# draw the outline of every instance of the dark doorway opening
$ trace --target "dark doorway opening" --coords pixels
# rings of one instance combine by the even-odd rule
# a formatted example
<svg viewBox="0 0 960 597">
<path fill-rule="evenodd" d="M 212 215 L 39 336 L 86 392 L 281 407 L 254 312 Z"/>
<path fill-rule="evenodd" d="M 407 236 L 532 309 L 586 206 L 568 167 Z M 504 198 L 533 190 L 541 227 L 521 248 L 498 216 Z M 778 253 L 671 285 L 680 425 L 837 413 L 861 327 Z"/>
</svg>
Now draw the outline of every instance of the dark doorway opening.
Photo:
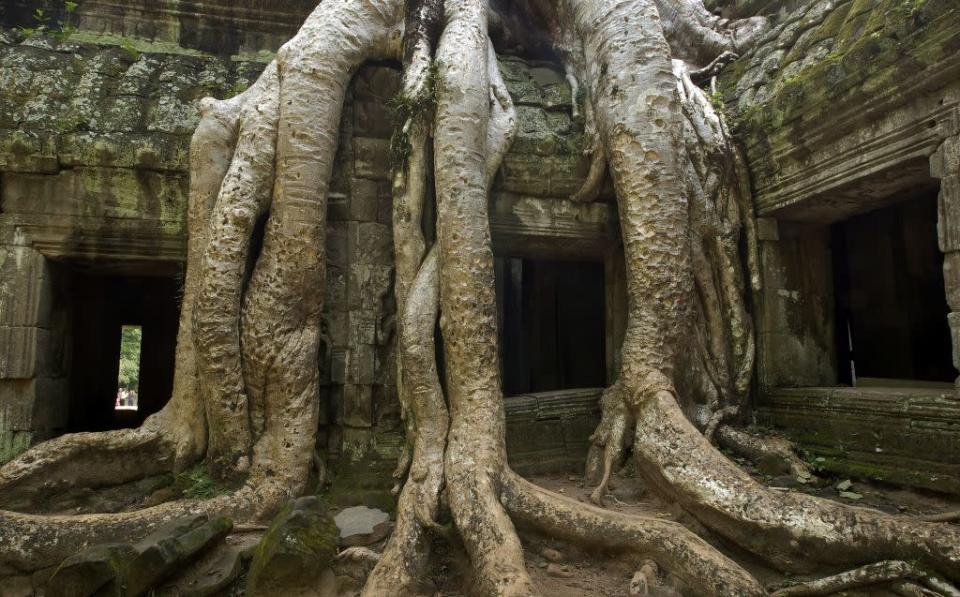
<svg viewBox="0 0 960 597">
<path fill-rule="evenodd" d="M 599 262 L 548 261 L 511 258 L 498 258 L 496 264 L 500 343 L 504 393 L 508 395 L 605 386 L 605 339 L 604 266 Z"/>
<path fill-rule="evenodd" d="M 72 347 L 70 365 L 69 432 L 98 431 L 139 426 L 147 416 L 160 410 L 169 398 L 172 390 L 179 313 L 177 281 L 173 278 L 153 276 L 122 276 L 73 271 L 69 281 Z M 130 395 L 133 355 L 132 350 L 134 330 L 139 330 L 139 347 L 135 408 L 129 408 L 135 402 Z M 122 387 L 127 386 L 127 396 L 121 400 Z"/>
<path fill-rule="evenodd" d="M 956 376 L 952 363 L 950 334 L 947 318 L 949 309 L 945 297 L 942 256 L 937 245 L 937 203 L 935 191 L 834 224 L 831 230 L 837 304 L 837 354 L 839 382 L 851 385 L 885 385 L 904 380 L 952 383 Z"/>
</svg>

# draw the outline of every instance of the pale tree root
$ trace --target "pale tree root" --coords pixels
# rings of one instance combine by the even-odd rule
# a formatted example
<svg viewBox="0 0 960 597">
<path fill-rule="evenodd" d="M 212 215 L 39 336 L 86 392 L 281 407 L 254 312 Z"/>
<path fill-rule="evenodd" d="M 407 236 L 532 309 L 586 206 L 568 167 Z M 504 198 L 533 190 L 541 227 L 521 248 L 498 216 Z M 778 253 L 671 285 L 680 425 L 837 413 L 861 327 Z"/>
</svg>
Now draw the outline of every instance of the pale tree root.
<svg viewBox="0 0 960 597">
<path fill-rule="evenodd" d="M 476 593 L 495 595 L 528 595 L 536 593 L 523 564 L 523 551 L 512 523 L 498 500 L 498 478 L 506 464 L 504 410 L 499 378 L 494 271 L 487 206 L 487 179 L 490 85 L 488 68 L 476 68 L 476 59 L 488 53 L 486 3 L 481 0 L 446 0 L 445 5 L 446 26 L 437 51 L 443 92 L 437 107 L 434 150 L 440 262 L 441 329 L 444 337 L 451 422 L 445 459 L 446 496 L 454 522 L 473 565 Z"/>
<path fill-rule="evenodd" d="M 402 392 L 407 414 L 407 429 L 414 446 L 409 452 L 410 471 L 398 503 L 396 529 L 366 583 L 362 594 L 372 596 L 387 594 L 413 595 L 428 592 L 427 582 L 431 535 L 443 535 L 442 529 L 437 523 L 444 477 L 444 452 L 449 424 L 449 417 L 438 375 L 435 355 L 434 332 L 439 310 L 439 253 L 435 245 L 420 267 L 412 286 L 405 285 L 399 344 L 399 370 L 403 372 Z M 500 74 L 493 45 L 488 41 L 485 55 L 490 89 L 490 114 L 487 122 L 485 174 L 485 187 L 487 192 L 500 163 L 510 144 L 515 128 L 515 114 L 512 101 Z M 423 192 L 419 169 L 414 166 L 422 160 L 421 131 L 411 138 L 411 158 L 405 184 L 395 184 L 395 188 L 406 190 L 395 198 L 395 239 L 398 254 L 403 253 L 406 261 L 414 252 L 409 248 L 423 246 L 419 219 L 422 215 Z M 397 267 L 397 280 L 408 267 Z M 420 63 L 426 62 L 427 52 L 422 52 Z"/>
<path fill-rule="evenodd" d="M 946 591 L 942 594 L 952 597 L 960 594 L 943 580 L 905 561 L 881 561 L 835 575 L 786 587 L 772 592 L 773 597 L 799 597 L 832 595 L 846 590 L 884 584 L 893 584 L 899 581 L 913 580 L 921 583 L 936 591 Z"/>
<path fill-rule="evenodd" d="M 585 544 L 593 547 L 633 553 L 652 560 L 687 583 L 699 595 L 764 595 L 765 591 L 750 574 L 706 542 L 678 523 L 656 519 L 616 513 L 552 493 L 537 486 L 508 471 L 505 476 L 502 498 L 506 510 L 516 522 L 575 544 Z"/>
<path fill-rule="evenodd" d="M 430 154 L 429 147 L 429 121 L 432 116 L 432 105 L 436 100 L 435 80 L 431 77 L 433 54 L 442 12 L 441 0 L 419 0 L 407 3 L 403 41 L 403 64 L 402 105 L 396 108 L 405 118 L 391 141 L 391 148 L 394 153 L 406 154 L 406 158 L 393 169 L 394 295 L 398 315 L 398 344 L 404 343 L 403 319 L 406 309 L 408 295 L 424 259 L 427 245 L 422 226 L 424 209 L 429 181 Z M 412 461 L 416 429 L 410 394 L 405 388 L 402 358 L 396 358 L 396 381 L 406 439 L 393 477 L 395 481 L 394 495 L 399 494 Z"/>
<path fill-rule="evenodd" d="M 170 472 L 174 469 L 175 445 L 161 431 L 143 428 L 109 432 L 68 434 L 40 444 L 0 468 L 0 506 L 6 509 L 31 512 L 41 508 L 47 499 L 78 487 L 94 489 L 113 486 L 155 475 Z"/>
<path fill-rule="evenodd" d="M 271 62 L 248 93 L 248 98 L 241 111 L 239 137 L 231 165 L 224 179 L 210 217 L 209 238 L 203 254 L 199 287 L 193 310 L 193 337 L 197 358 L 198 383 L 208 421 L 217 422 L 209 426 L 206 459 L 208 468 L 216 479 L 248 472 L 252 438 L 250 419 L 262 418 L 262 406 L 249 408 L 242 375 L 239 321 L 243 288 L 247 277 L 251 243 L 257 221 L 268 210 L 272 192 L 280 87 L 276 62 Z"/>
<path fill-rule="evenodd" d="M 598 506 L 604 506 L 603 499 L 609 489 L 613 470 L 624 463 L 631 439 L 631 433 L 635 425 L 632 415 L 626 407 L 619 384 L 615 384 L 605 390 L 601 398 L 602 415 L 597 430 L 590 437 L 591 446 L 587 458 L 586 481 L 595 487 L 590 497 L 591 501 Z"/>
<path fill-rule="evenodd" d="M 925 522 L 942 523 L 946 522 L 953 523 L 960 522 L 960 511 L 949 511 L 941 513 L 916 516 L 917 519 Z"/>
<path fill-rule="evenodd" d="M 161 411 L 149 417 L 140 428 L 105 432 L 68 434 L 39 444 L 0 467 L 0 506 L 11 509 L 35 509 L 48 497 L 72 488 L 96 488 L 118 485 L 149 476 L 182 469 L 192 464 L 204 454 L 207 432 L 203 406 L 194 396 L 196 385 L 196 359 L 192 336 L 192 312 L 200 275 L 200 257 L 206 247 L 210 214 L 231 163 L 237 140 L 241 112 L 251 93 L 245 92 L 230 100 L 223 101 L 204 99 L 200 106 L 201 119 L 191 141 L 190 158 L 192 175 L 190 186 L 188 261 L 177 344 L 178 348 L 172 397 Z"/>
<path fill-rule="evenodd" d="M 56 565 L 67 557 L 94 545 L 139 539 L 164 524 L 181 517 L 205 514 L 211 517 L 225 516 L 233 520 L 247 521 L 260 520 L 271 515 L 291 497 L 283 484 L 268 482 L 255 487 L 248 485 L 233 493 L 206 500 L 180 500 L 130 512 L 107 514 L 65 515 L 32 515 L 0 510 L 0 573 L 13 572 L 29 572 Z"/>
<path fill-rule="evenodd" d="M 433 248 L 426 259 L 411 289 L 402 328 L 404 335 L 401 350 L 402 366 L 407 373 L 405 390 L 411 393 L 409 416 L 415 418 L 416 426 L 410 474 L 400 494 L 397 507 L 396 525 L 383 553 L 364 587 L 363 595 L 375 596 L 387 594 L 410 595 L 424 593 L 429 560 L 430 530 L 436 525 L 440 504 L 440 493 L 443 482 L 443 457 L 449 420 L 436 368 L 434 334 L 439 306 L 439 281 L 438 252 Z"/>
<path fill-rule="evenodd" d="M 583 152 L 590 157 L 590 164 L 587 175 L 581 186 L 569 199 L 575 202 L 593 202 L 600 196 L 607 171 L 607 157 L 605 148 L 597 131 L 593 107 L 589 98 L 585 102 L 584 112 L 585 116 L 585 134 L 590 140 L 589 146 Z"/>
<path fill-rule="evenodd" d="M 920 522 L 908 517 L 888 515 L 877 511 L 834 503 L 803 494 L 772 491 L 759 483 L 716 450 L 684 416 L 671 392 L 660 390 L 633 406 L 639 423 L 634 450 L 640 472 L 661 495 L 674 499 L 704 525 L 782 570 L 808 573 L 815 568 L 814 563 L 827 566 L 855 565 L 884 560 L 914 561 L 955 581 L 960 578 L 960 530 L 953 526 Z"/>
<path fill-rule="evenodd" d="M 194 301 L 201 292 L 231 295 L 226 308 L 235 314 L 238 280 L 244 280 L 251 221 L 266 208 L 264 189 L 274 189 L 264 244 L 244 298 L 240 327 L 242 366 L 251 411 L 263 413 L 252 444 L 252 460 L 245 484 L 232 493 L 203 501 L 179 500 L 132 512 L 70 516 L 42 516 L 0 511 L 0 566 L 24 572 L 52 565 L 87 546 L 142 536 L 171 519 L 193 514 L 228 517 L 237 522 L 263 522 L 304 488 L 313 455 L 319 403 L 316 369 L 320 312 L 322 308 L 326 185 L 330 178 L 344 93 L 353 73 L 365 59 L 394 55 L 402 2 L 394 0 L 358 4 L 350 0 L 328 0 L 315 10 L 299 34 L 279 54 L 280 91 L 245 105 L 243 99 L 203 102 L 204 116 L 191 151 L 192 183 L 187 285 L 178 348 L 180 355 L 172 400 L 140 430 L 58 441 L 73 454 L 90 454 L 92 446 L 105 443 L 115 455 L 121 446 L 137 451 L 160 435 L 162 439 L 153 457 L 171 471 L 204 454 L 206 427 L 217 427 L 222 410 L 240 409 L 236 396 L 216 397 L 213 402 L 196 400 L 198 370 L 192 335 Z M 44 466 L 29 461 L 49 449 L 40 447 L 3 469 L 7 478 L 36 479 L 47 474 Z M 227 342 L 206 345 L 226 353 L 235 389 L 237 335 L 231 331 Z M 269 142 L 277 114 L 276 184 L 271 184 L 267 162 L 274 162 L 260 144 Z M 223 314 L 200 311 L 195 319 L 218 327 Z M 205 275 L 200 275 L 203 252 L 209 243 L 223 243 L 206 263 Z M 221 198 L 219 214 L 226 217 L 208 228 L 206 224 Z M 229 468 L 242 463 L 227 450 Z M 241 173 L 239 162 L 261 172 Z M 236 439 L 242 447 L 252 440 L 242 435 Z M 228 206 L 231 196 L 243 204 Z M 141 472 L 153 471 L 152 465 L 147 463 Z M 222 258 L 230 263 L 210 265 Z M 245 144 L 234 150 L 238 138 Z"/>
<path fill-rule="evenodd" d="M 817 479 L 811 466 L 797 455 L 795 445 L 787 439 L 771 435 L 761 437 L 728 425 L 721 425 L 715 436 L 720 446 L 736 453 L 754 462 L 762 471 L 780 474 L 786 474 L 805 479 Z"/>
</svg>

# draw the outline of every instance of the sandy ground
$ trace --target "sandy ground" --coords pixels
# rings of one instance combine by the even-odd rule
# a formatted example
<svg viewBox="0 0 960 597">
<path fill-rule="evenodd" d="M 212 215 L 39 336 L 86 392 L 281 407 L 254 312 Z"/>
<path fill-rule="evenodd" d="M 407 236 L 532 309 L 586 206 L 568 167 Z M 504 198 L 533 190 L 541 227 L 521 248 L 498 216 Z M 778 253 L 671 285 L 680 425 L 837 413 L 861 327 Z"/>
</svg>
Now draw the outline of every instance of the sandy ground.
<svg viewBox="0 0 960 597">
<path fill-rule="evenodd" d="M 528 571 L 544 596 L 552 597 L 604 596 L 625 597 L 630 596 L 630 582 L 640 563 L 635 557 L 608 553 L 586 552 L 568 544 L 522 531 Z M 771 589 L 786 583 L 808 579 L 786 577 L 766 567 L 762 562 L 726 544 L 711 534 L 682 512 L 647 492 L 640 481 L 632 476 L 628 469 L 615 476 L 614 487 L 605 505 L 612 510 L 629 514 L 658 517 L 683 523 L 740 563 Z M 857 500 L 840 497 L 836 486 L 846 479 L 823 479 L 818 488 L 812 484 L 784 483 L 784 479 L 769 480 L 752 471 L 758 479 L 774 486 L 787 484 L 796 485 L 782 491 L 801 491 L 841 502 L 915 515 L 929 514 L 960 509 L 960 500 L 931 493 L 925 493 L 884 485 L 855 481 L 844 490 L 863 496 Z M 469 571 L 463 570 L 463 560 L 449 547 L 437 545 L 448 554 L 435 573 L 439 596 L 450 597 L 466 595 L 463 583 Z M 537 484 L 582 501 L 588 502 L 589 492 L 576 474 L 557 474 L 529 477 Z M 667 576 L 665 588 L 650 594 L 663 596 L 692 595 L 680 582 Z M 853 597 L 881 597 L 895 594 L 887 590 L 874 589 L 841 593 Z M 346 590 L 341 594 L 350 595 L 353 591 Z"/>
</svg>

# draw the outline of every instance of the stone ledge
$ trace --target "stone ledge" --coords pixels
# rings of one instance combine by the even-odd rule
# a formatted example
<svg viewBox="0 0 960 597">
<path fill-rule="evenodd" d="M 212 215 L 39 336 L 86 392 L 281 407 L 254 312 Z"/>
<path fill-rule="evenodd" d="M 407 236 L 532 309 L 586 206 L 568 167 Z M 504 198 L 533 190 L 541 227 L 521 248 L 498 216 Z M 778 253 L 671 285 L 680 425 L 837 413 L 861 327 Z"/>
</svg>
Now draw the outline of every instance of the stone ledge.
<svg viewBox="0 0 960 597">
<path fill-rule="evenodd" d="M 619 230 L 617 213 L 614 205 L 602 203 L 577 203 L 566 200 L 533 198 L 503 193 L 495 193 L 490 208 L 490 226 L 495 251 L 499 254 L 523 257 L 548 256 L 553 259 L 601 256 L 619 243 Z"/>
<path fill-rule="evenodd" d="M 756 417 L 760 424 L 779 429 L 815 456 L 825 458 L 819 464 L 831 472 L 902 484 L 960 495 L 960 402 L 952 391 L 923 388 L 797 388 L 770 390 L 760 398 Z"/>
<path fill-rule="evenodd" d="M 521 474 L 533 474 L 583 469 L 589 445 L 589 439 L 600 420 L 600 397 L 604 388 L 588 388 L 529 394 L 505 398 L 506 418 L 506 438 L 508 457 L 511 467 Z"/>
</svg>

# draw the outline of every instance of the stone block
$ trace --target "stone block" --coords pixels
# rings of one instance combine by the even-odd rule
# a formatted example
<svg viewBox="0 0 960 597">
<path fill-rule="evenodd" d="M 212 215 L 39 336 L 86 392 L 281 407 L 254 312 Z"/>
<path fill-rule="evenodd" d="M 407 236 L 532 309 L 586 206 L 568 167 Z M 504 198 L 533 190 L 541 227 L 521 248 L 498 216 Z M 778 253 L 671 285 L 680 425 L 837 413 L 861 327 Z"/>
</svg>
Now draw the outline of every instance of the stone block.
<svg viewBox="0 0 960 597">
<path fill-rule="evenodd" d="M 533 155 L 548 156 L 556 153 L 558 140 L 557 136 L 548 123 L 545 111 L 539 107 L 519 105 L 516 109 L 517 115 L 517 129 L 511 148 L 511 152 L 527 155 Z"/>
<path fill-rule="evenodd" d="M 348 228 L 337 222 L 327 226 L 326 251 L 326 259 L 328 266 L 346 267 L 349 262 L 348 237 Z"/>
<path fill-rule="evenodd" d="M 543 102 L 543 97 L 530 75 L 530 67 L 525 61 L 509 57 L 497 57 L 501 73 L 508 90 L 515 104 L 540 106 Z"/>
<path fill-rule="evenodd" d="M 379 98 L 384 103 L 401 91 L 401 75 L 398 69 L 385 66 L 368 64 L 360 68 L 354 78 L 353 89 L 355 97 Z"/>
<path fill-rule="evenodd" d="M 566 198 L 578 191 L 583 184 L 589 169 L 589 160 L 584 156 L 578 153 L 556 156 L 545 160 L 548 167 L 549 196 L 559 198 Z"/>
<path fill-rule="evenodd" d="M 390 143 L 388 139 L 379 139 L 367 137 L 356 137 L 353 141 L 354 171 L 356 175 L 365 178 L 388 181 L 390 179 L 391 161 Z"/>
<path fill-rule="evenodd" d="M 377 222 L 379 213 L 379 201 L 378 182 L 374 180 L 358 178 L 353 178 L 351 181 L 350 204 L 349 215 L 351 220 L 362 222 Z"/>
<path fill-rule="evenodd" d="M 760 241 L 779 241 L 779 232 L 778 223 L 775 218 L 756 218 L 757 239 Z"/>
<path fill-rule="evenodd" d="M 58 378 L 41 378 L 33 381 L 34 392 L 33 396 L 31 430 L 40 431 L 45 435 L 50 435 L 66 428 L 68 423 L 69 399 L 69 390 L 70 384 L 68 379 L 64 377 Z"/>
<path fill-rule="evenodd" d="M 376 311 L 382 308 L 386 293 L 390 290 L 392 278 L 392 267 L 385 265 L 355 265 L 350 268 L 350 275 L 348 291 L 350 307 Z"/>
<path fill-rule="evenodd" d="M 330 368 L 330 382 L 336 384 L 341 384 L 346 381 L 347 373 L 347 350 L 344 348 L 334 348 L 331 353 Z"/>
<path fill-rule="evenodd" d="M 6 463 L 25 451 L 33 444 L 34 433 L 27 431 L 13 431 L 7 430 L 0 426 L 0 465 Z"/>
<path fill-rule="evenodd" d="M 324 319 L 326 326 L 326 332 L 333 347 L 347 346 L 349 332 L 349 324 L 348 313 L 347 309 L 337 308 L 335 309 L 327 309 L 324 314 Z"/>
<path fill-rule="evenodd" d="M 25 327 L 1 326 L 0 331 L 0 379 L 28 379 L 35 376 L 37 362 L 37 348 L 41 329 L 34 327 Z"/>
<path fill-rule="evenodd" d="M 365 344 L 363 345 L 352 346 L 347 354 L 347 377 L 346 382 L 349 384 L 362 384 L 371 385 L 376 383 L 376 346 Z"/>
<path fill-rule="evenodd" d="M 943 272 L 945 292 L 948 304 L 952 311 L 960 311 L 960 250 L 944 254 Z"/>
<path fill-rule="evenodd" d="M 389 183 L 381 182 L 380 185 L 378 199 L 378 216 L 377 221 L 388 226 L 392 226 L 393 218 L 393 199 L 391 189 Z"/>
<path fill-rule="evenodd" d="M 337 552 L 338 529 L 330 514 L 327 503 L 314 496 L 307 496 L 298 499 L 279 513 L 258 545 L 248 573 L 245 594 L 250 595 L 271 595 L 300 594 L 307 589 L 315 589 L 319 580 L 326 572 Z"/>
<path fill-rule="evenodd" d="M 328 221 L 333 222 L 343 222 L 350 220 L 349 201 L 348 193 L 332 191 L 328 193 L 327 214 Z"/>
<path fill-rule="evenodd" d="M 348 229 L 348 259 L 351 264 L 362 264 L 391 265 L 393 260 L 393 245 L 392 232 L 390 226 L 374 222 L 350 222 Z"/>
<path fill-rule="evenodd" d="M 327 394 L 329 398 L 329 404 L 327 409 L 333 416 L 333 422 L 335 426 L 328 428 L 331 443 L 329 448 L 332 453 L 336 453 L 339 449 L 339 443 L 334 443 L 338 434 L 339 425 L 343 425 L 344 385 L 334 385 L 328 388 Z"/>
<path fill-rule="evenodd" d="M 0 246 L 0 326 L 49 326 L 52 309 L 53 297 L 51 273 L 49 264 L 39 252 L 30 247 L 22 246 Z"/>
<path fill-rule="evenodd" d="M 343 407 L 343 424 L 351 427 L 364 428 L 372 427 L 373 421 L 372 387 L 368 385 L 348 384 L 344 384 Z"/>
<path fill-rule="evenodd" d="M 394 127 L 393 116 L 385 101 L 355 101 L 353 113 L 354 134 L 360 136 L 389 139 L 393 132 Z"/>
<path fill-rule="evenodd" d="M 348 346 L 355 347 L 361 345 L 373 345 L 376 341 L 376 331 L 378 315 L 375 311 L 356 310 L 349 313 L 349 327 Z"/>
<path fill-rule="evenodd" d="M 960 138 L 956 137 L 952 137 L 945 140 L 934 154 L 930 157 L 930 173 L 933 178 L 944 178 L 952 176 L 960 176 Z"/>
<path fill-rule="evenodd" d="M 960 312 L 953 312 L 948 314 L 948 321 L 951 332 L 953 365 L 956 369 L 960 370 Z"/>
<path fill-rule="evenodd" d="M 0 430 L 17 431 L 29 431 L 33 429 L 33 414 L 36 395 L 36 385 L 35 380 L 0 380 Z"/>
<path fill-rule="evenodd" d="M 549 196 L 547 186 L 543 184 L 548 171 L 541 158 L 521 154 L 509 153 L 504 158 L 498 176 L 497 190 L 524 195 L 539 197 Z"/>
<path fill-rule="evenodd" d="M 348 277 L 344 268 L 332 266 L 328 265 L 327 270 L 326 282 L 324 290 L 324 302 L 326 309 L 345 309 L 347 304 L 347 291 Z"/>
<path fill-rule="evenodd" d="M 942 252 L 947 253 L 960 250 L 960 176 L 949 176 L 942 179 L 938 205 L 938 220 L 937 224 L 939 245 Z"/>
</svg>

